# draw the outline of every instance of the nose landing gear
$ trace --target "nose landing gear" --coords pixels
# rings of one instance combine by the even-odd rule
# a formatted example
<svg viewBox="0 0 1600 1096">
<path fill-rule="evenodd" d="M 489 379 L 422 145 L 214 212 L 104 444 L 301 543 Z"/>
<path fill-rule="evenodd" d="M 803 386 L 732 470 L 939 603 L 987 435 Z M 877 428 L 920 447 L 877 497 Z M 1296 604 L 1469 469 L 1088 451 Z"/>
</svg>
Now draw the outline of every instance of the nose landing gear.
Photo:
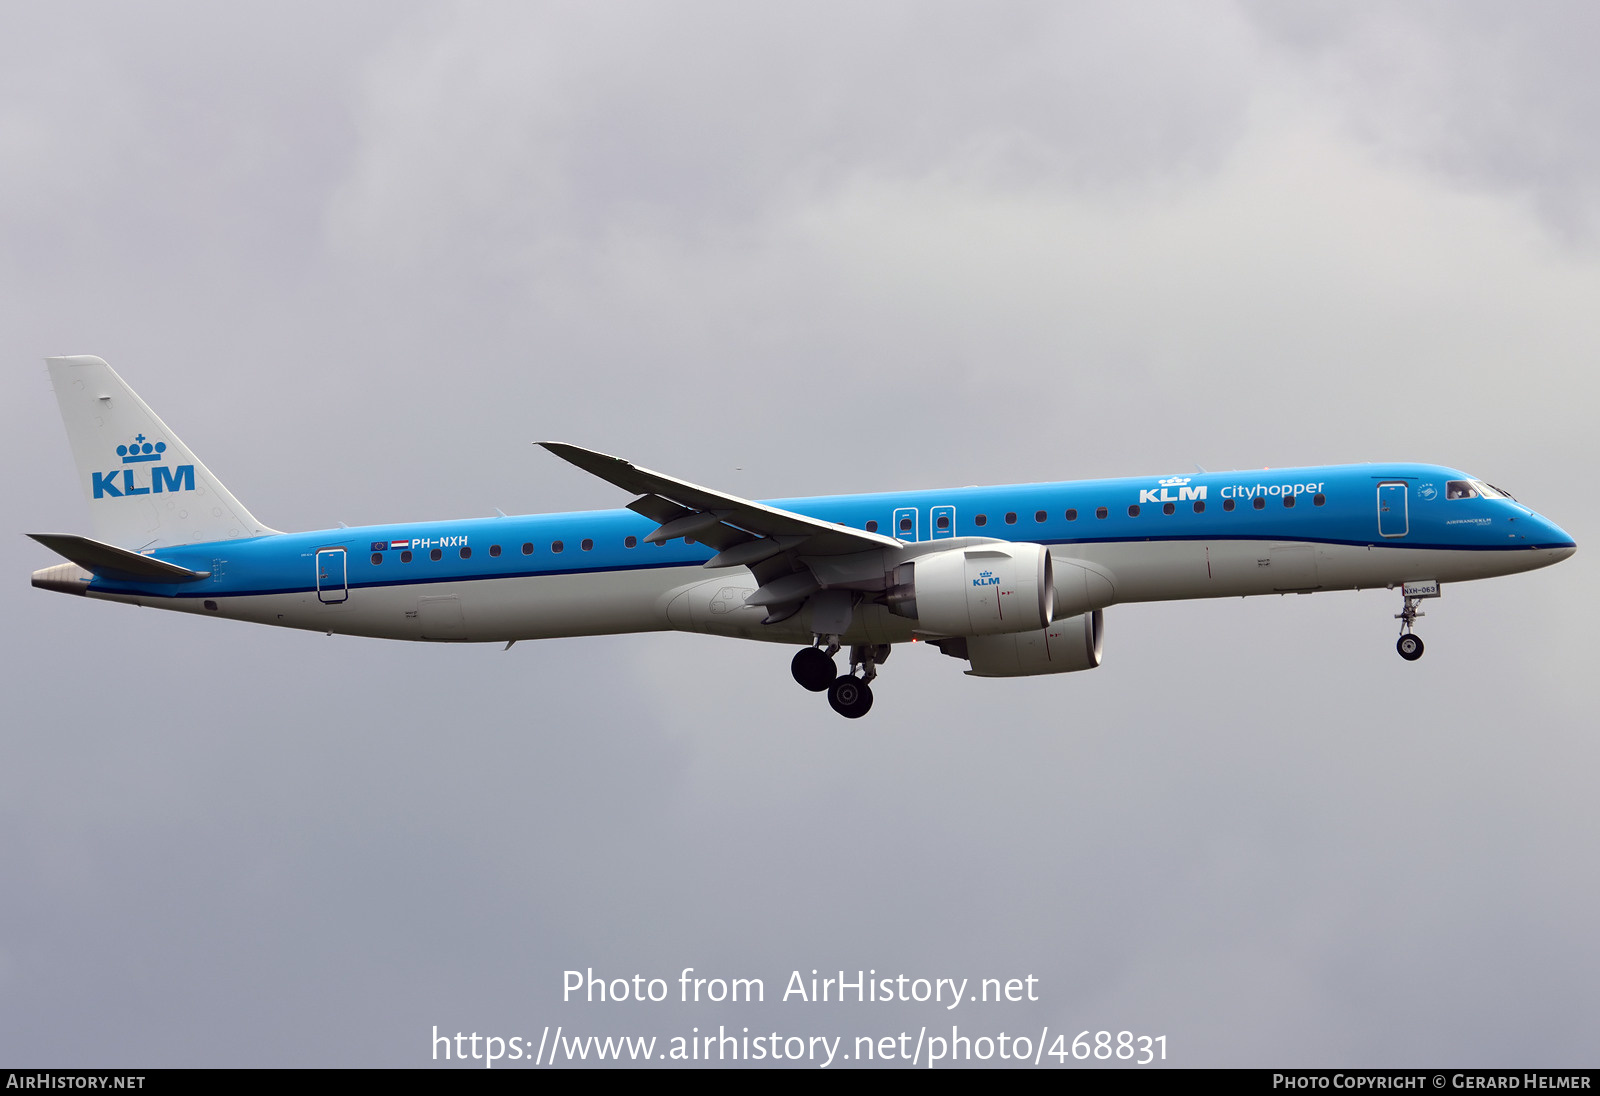
<svg viewBox="0 0 1600 1096">
<path fill-rule="evenodd" d="M 1426 615 L 1417 609 L 1417 603 L 1425 596 L 1438 596 L 1434 593 L 1415 596 L 1408 593 L 1404 595 L 1404 605 L 1401 613 L 1394 615 L 1402 622 L 1400 635 L 1396 643 L 1397 650 L 1401 657 L 1408 661 L 1415 661 L 1424 655 L 1424 642 L 1412 631 L 1416 618 Z"/>
</svg>

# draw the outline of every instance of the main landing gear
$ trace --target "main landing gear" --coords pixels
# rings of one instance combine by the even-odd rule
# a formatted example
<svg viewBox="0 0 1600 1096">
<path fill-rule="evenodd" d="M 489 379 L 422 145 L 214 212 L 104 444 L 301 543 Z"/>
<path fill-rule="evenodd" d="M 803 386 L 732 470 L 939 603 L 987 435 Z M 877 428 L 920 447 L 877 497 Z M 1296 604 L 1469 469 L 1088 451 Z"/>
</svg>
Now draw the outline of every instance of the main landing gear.
<svg viewBox="0 0 1600 1096">
<path fill-rule="evenodd" d="M 890 645 L 858 644 L 852 646 L 850 652 L 850 672 L 836 677 L 835 655 L 840 648 L 837 636 L 817 637 L 817 645 L 799 650 L 792 660 L 791 671 L 797 683 L 809 691 L 827 693 L 830 706 L 843 717 L 854 719 L 865 715 L 872 707 L 873 697 L 870 682 L 877 676 L 877 665 L 888 658 Z M 829 643 L 825 650 L 820 644 L 825 637 Z"/>
<path fill-rule="evenodd" d="M 791 671 L 795 681 L 808 691 L 819 692 L 827 690 L 838 672 L 833 657 L 840 647 L 835 641 L 826 652 L 819 646 L 804 648 L 797 652 L 791 663 Z"/>
<path fill-rule="evenodd" d="M 1420 637 L 1413 633 L 1412 629 L 1417 618 L 1426 615 L 1417 609 L 1417 604 L 1422 598 L 1405 595 L 1403 611 L 1395 616 L 1402 621 L 1401 632 L 1396 644 L 1397 650 L 1401 657 L 1408 661 L 1415 661 L 1424 655 L 1424 644 Z"/>
</svg>

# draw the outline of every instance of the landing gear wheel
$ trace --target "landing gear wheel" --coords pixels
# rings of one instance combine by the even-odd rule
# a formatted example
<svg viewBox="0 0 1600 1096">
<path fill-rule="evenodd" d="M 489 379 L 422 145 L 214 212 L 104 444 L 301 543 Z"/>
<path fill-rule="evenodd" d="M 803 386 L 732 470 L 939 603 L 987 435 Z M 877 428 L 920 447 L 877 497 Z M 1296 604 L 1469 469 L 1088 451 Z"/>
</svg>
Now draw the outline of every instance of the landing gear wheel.
<svg viewBox="0 0 1600 1096">
<path fill-rule="evenodd" d="M 873 697 L 869 684 L 849 674 L 837 678 L 828 688 L 828 700 L 834 710 L 844 717 L 854 719 L 865 715 L 872 707 Z"/>
<path fill-rule="evenodd" d="M 1407 633 L 1398 638 L 1397 645 L 1397 650 L 1401 657 L 1409 661 L 1414 661 L 1420 658 L 1424 652 L 1424 645 L 1422 640 L 1414 634 Z"/>
<path fill-rule="evenodd" d="M 827 690 L 833 683 L 837 670 L 834 659 L 821 649 L 816 647 L 807 647 L 797 652 L 791 663 L 791 671 L 796 682 L 809 691 L 820 692 Z"/>
</svg>

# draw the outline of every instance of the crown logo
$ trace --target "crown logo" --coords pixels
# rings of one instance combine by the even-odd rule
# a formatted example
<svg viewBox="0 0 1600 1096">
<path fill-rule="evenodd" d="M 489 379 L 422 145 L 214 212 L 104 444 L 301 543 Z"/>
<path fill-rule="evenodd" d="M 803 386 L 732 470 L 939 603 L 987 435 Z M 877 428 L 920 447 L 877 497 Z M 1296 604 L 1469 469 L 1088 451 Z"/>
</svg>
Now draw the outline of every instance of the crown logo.
<svg viewBox="0 0 1600 1096">
<path fill-rule="evenodd" d="M 1179 487 L 1189 485 L 1191 477 L 1172 477 L 1174 478 L 1162 479 L 1159 481 L 1160 487 Z"/>
<path fill-rule="evenodd" d="M 124 464 L 152 462 L 161 460 L 167 447 L 165 442 L 149 443 L 141 432 L 133 440 L 132 444 L 118 445 L 116 451 Z"/>
</svg>

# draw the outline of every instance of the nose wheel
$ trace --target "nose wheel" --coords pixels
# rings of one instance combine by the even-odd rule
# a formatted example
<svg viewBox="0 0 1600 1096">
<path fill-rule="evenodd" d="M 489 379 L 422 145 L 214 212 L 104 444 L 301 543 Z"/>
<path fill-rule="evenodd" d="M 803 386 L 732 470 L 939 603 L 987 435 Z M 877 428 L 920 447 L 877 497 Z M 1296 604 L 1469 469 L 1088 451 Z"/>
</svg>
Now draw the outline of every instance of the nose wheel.
<svg viewBox="0 0 1600 1096">
<path fill-rule="evenodd" d="M 1422 640 L 1414 634 L 1408 633 L 1400 636 L 1397 642 L 1397 649 L 1400 656 L 1408 661 L 1414 661 L 1420 658 L 1424 652 L 1424 645 Z"/>
</svg>

